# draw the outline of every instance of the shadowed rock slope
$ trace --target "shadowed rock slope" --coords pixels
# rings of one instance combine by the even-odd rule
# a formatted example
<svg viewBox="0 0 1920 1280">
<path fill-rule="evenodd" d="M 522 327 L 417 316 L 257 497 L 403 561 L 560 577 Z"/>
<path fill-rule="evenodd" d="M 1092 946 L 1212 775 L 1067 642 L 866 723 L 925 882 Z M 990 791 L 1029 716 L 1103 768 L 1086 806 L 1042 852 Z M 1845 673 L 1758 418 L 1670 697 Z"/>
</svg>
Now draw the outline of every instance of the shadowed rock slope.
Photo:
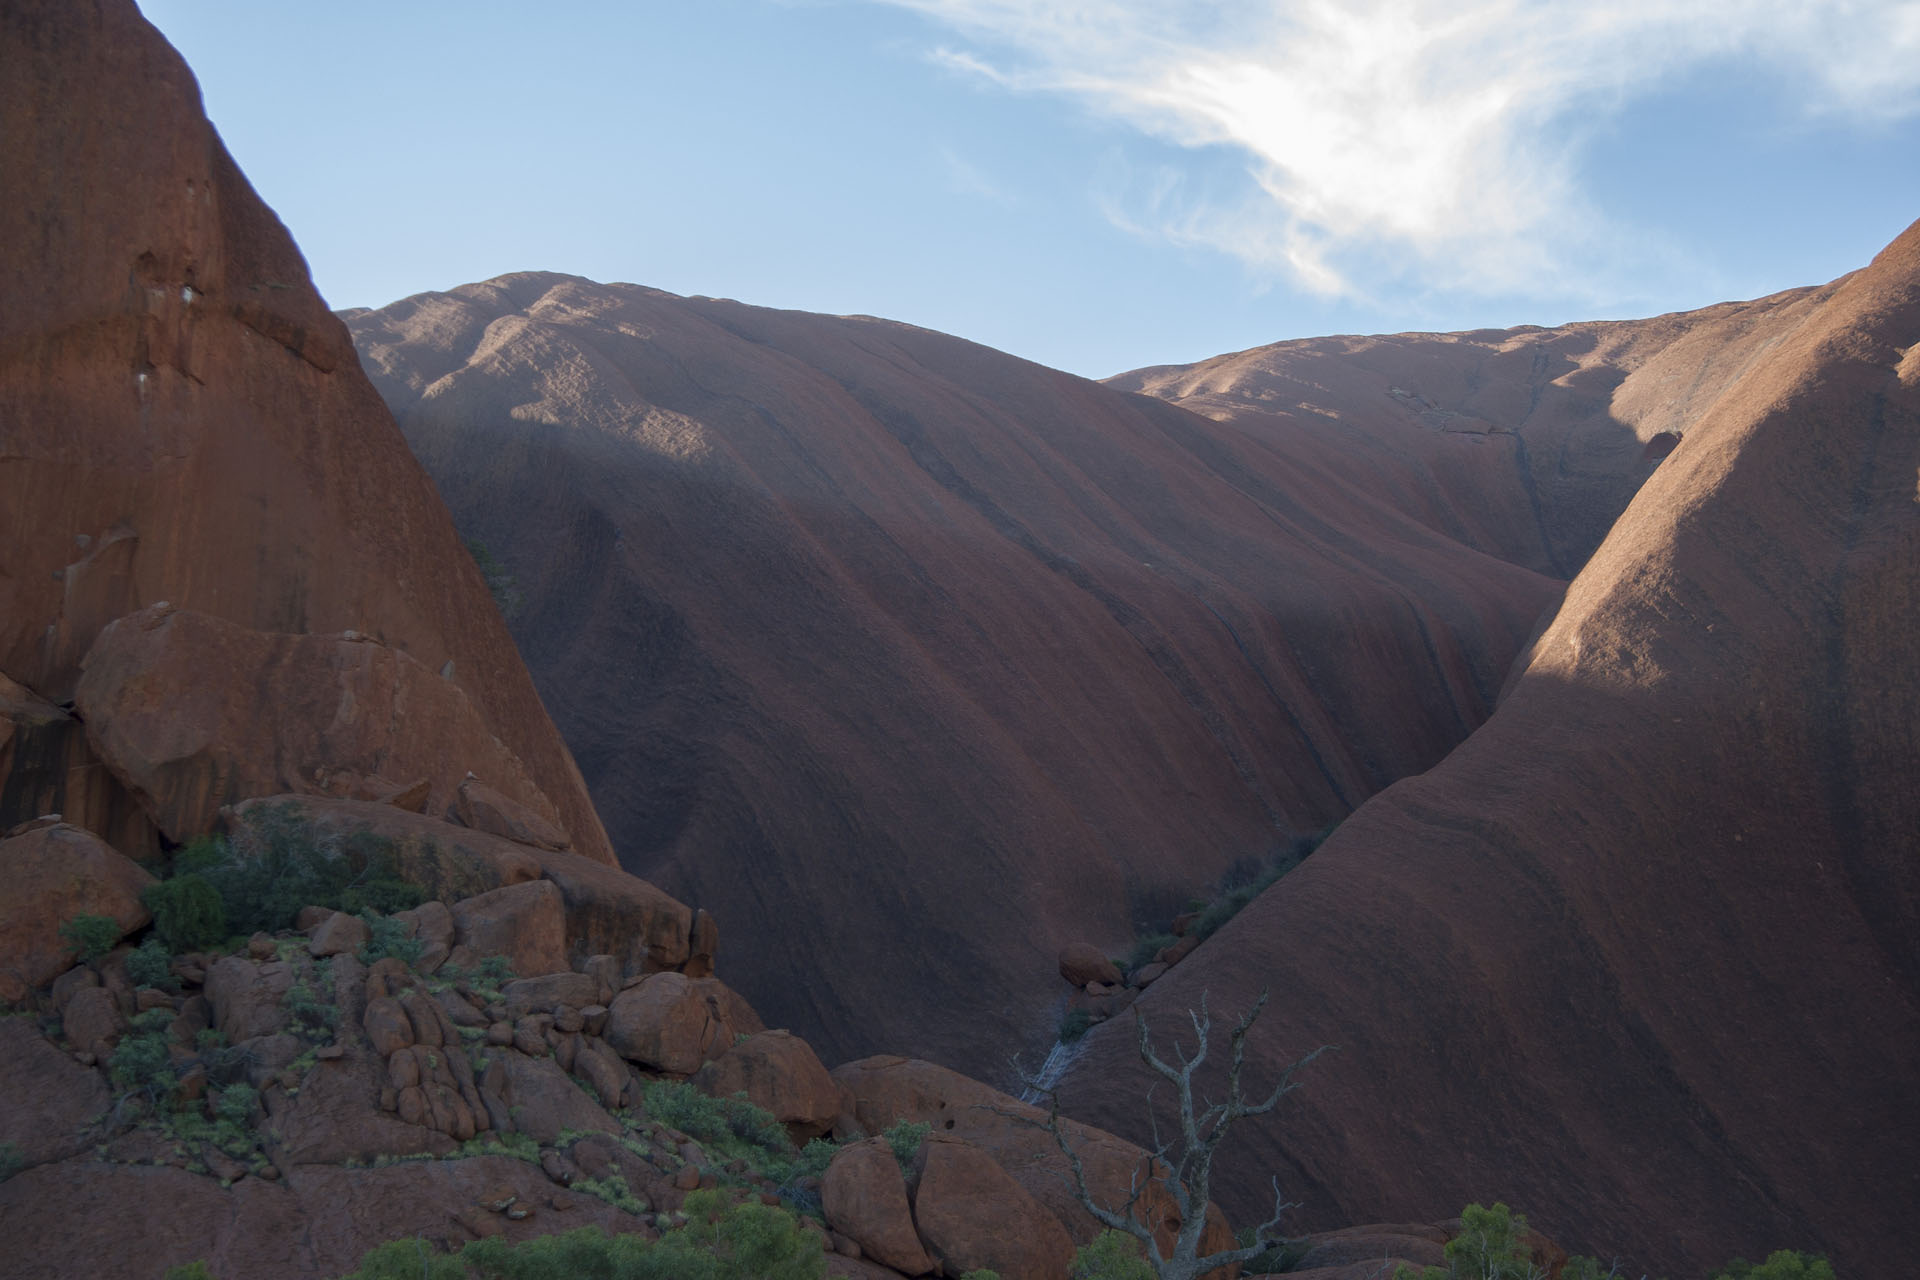
<svg viewBox="0 0 1920 1280">
<path fill-rule="evenodd" d="M 1699 1274 L 1731 1254 L 1781 1244 L 1829 1253 L 1845 1276 L 1905 1275 L 1920 1184 L 1910 1140 L 1920 1129 L 1920 787 L 1920 671 L 1912 638 L 1920 624 L 1920 223 L 1864 269 L 1784 310 L 1764 354 L 1683 421 L 1685 440 L 1641 491 L 1577 579 L 1499 710 L 1437 769 L 1394 785 L 1360 809 L 1304 868 L 1270 890 L 1142 998 L 1138 1007 L 1165 1029 L 1206 994 L 1216 1010 L 1243 1010 L 1266 987 L 1276 1002 L 1253 1047 L 1266 1069 L 1322 1041 L 1341 1045 L 1279 1116 L 1230 1156 L 1234 1174 L 1276 1169 L 1317 1226 L 1358 1205 L 1390 1218 L 1503 1196 L 1570 1248 L 1629 1250 L 1630 1272 Z M 1143 1081 L 1124 1032 L 1097 1030 L 1069 1085 L 1075 1114 L 1138 1135 Z"/>
<path fill-rule="evenodd" d="M 1324 469 L 1196 415 L 903 324 L 768 310 L 550 274 L 517 274 L 349 317 L 367 366 L 461 524 L 519 576 L 518 641 L 581 764 L 627 865 L 727 922 L 729 974 L 749 997 L 841 1057 L 892 1046 L 1003 1079 L 1009 1048 L 1052 1036 L 1056 951 L 1073 937 L 1123 949 L 1136 922 L 1164 915 L 1233 866 L 1324 825 L 1390 781 L 1430 766 L 1480 721 L 1559 583 L 1444 536 Z"/>
<path fill-rule="evenodd" d="M 131 804 L 108 780 L 65 712 L 96 634 L 117 616 L 162 601 L 267 633 L 355 632 L 404 652 L 467 691 L 488 731 L 517 756 L 585 854 L 613 859 L 582 782 L 433 489 L 358 367 L 348 333 L 320 301 L 292 239 L 250 188 L 205 118 L 188 68 L 128 2 L 9 3 L 0 22 L 0 117 L 10 183 L 0 210 L 0 630 L 7 728 L 0 730 L 0 829 L 50 808 L 100 829 L 129 834 Z"/>
</svg>

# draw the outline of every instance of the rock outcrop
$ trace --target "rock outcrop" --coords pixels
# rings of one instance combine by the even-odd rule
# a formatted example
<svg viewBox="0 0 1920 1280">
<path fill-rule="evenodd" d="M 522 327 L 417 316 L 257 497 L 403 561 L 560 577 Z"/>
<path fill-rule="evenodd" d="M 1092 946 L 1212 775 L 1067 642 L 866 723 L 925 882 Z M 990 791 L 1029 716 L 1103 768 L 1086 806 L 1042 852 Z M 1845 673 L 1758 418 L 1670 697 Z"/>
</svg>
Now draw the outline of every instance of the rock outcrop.
<svg viewBox="0 0 1920 1280">
<path fill-rule="evenodd" d="M 1169 915 L 1194 892 L 1320 828 L 1390 781 L 1430 766 L 1483 718 L 1559 582 L 1476 549 L 1233 427 L 903 324 L 783 312 L 531 272 L 414 298 L 350 318 L 371 374 L 455 513 L 518 578 L 517 640 L 585 770 L 627 866 L 727 923 L 729 981 L 832 1058 L 897 1047 L 997 1076 L 1007 1046 L 1052 1038 L 1054 957 L 1071 940 L 1119 947 L 1141 917 Z M 823 921 L 836 929 L 833 965 L 814 964 Z"/>
<path fill-rule="evenodd" d="M 0 131 L 11 181 L 0 215 L 0 419 L 0 672 L 55 707 L 70 700 L 95 636 L 117 617 L 163 601 L 263 633 L 368 635 L 464 689 L 483 723 L 524 765 L 581 852 L 608 863 L 613 856 L 569 753 L 547 718 L 479 573 L 427 479 L 358 366 L 348 334 L 319 298 L 290 236 L 253 192 L 204 117 L 191 73 L 128 0 L 22 0 L 0 15 Z M 58 803 L 67 817 L 91 822 L 124 806 L 111 795 Z M 47 773 L 33 786 L 0 783 L 0 801 L 35 805 Z M 83 776 L 86 761 L 69 755 L 53 772 L 63 787 Z M 35 812 L 0 811 L 2 829 Z"/>
<path fill-rule="evenodd" d="M 1340 1044 L 1277 1116 L 1222 1153 L 1242 1198 L 1275 1170 L 1311 1227 L 1384 1214 L 1429 1218 L 1472 1198 L 1504 1197 L 1576 1252 L 1619 1251 L 1647 1272 L 1702 1273 L 1734 1254 L 1781 1243 L 1830 1254 L 1841 1274 L 1879 1280 L 1899 1276 L 1919 1181 L 1907 1138 L 1920 1129 L 1920 861 L 1920 673 L 1912 639 L 1920 627 L 1920 223 L 1862 270 L 1777 310 L 1764 351 L 1712 397 L 1692 401 L 1676 447 L 1583 569 L 1494 716 L 1433 771 L 1398 783 L 1361 808 L 1319 851 L 1142 994 L 1136 1008 L 1169 1030 L 1207 993 L 1215 1012 L 1243 1010 L 1263 988 L 1275 999 L 1251 1046 L 1255 1076 L 1321 1042 Z M 1146 1082 L 1127 1033 L 1101 1028 L 1068 1078 L 1072 1113 L 1132 1135 Z"/>
</svg>

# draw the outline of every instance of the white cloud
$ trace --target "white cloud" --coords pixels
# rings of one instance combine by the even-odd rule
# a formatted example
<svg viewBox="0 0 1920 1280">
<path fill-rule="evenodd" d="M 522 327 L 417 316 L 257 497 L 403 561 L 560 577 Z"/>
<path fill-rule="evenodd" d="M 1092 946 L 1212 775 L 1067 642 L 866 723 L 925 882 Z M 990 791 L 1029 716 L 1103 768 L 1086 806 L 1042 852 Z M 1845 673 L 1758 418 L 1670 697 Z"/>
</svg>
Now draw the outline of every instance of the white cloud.
<svg viewBox="0 0 1920 1280">
<path fill-rule="evenodd" d="M 1387 271 L 1426 286 L 1496 292 L 1581 293 L 1582 262 L 1657 256 L 1659 249 L 1603 222 L 1577 184 L 1578 143 L 1632 100 L 1708 63 L 1730 60 L 1770 78 L 1808 114 L 1885 120 L 1920 112 L 1920 0 L 1474 0 L 1297 0 L 1222 4 L 1214 0 L 881 0 L 922 12 L 970 40 L 975 47 L 935 51 L 940 63 L 1013 91 L 1063 94 L 1178 148 L 1223 148 L 1241 159 L 1246 181 L 1227 198 L 1178 168 L 1137 175 L 1105 199 L 1110 218 L 1137 231 L 1219 249 L 1320 292 L 1348 292 Z"/>
</svg>

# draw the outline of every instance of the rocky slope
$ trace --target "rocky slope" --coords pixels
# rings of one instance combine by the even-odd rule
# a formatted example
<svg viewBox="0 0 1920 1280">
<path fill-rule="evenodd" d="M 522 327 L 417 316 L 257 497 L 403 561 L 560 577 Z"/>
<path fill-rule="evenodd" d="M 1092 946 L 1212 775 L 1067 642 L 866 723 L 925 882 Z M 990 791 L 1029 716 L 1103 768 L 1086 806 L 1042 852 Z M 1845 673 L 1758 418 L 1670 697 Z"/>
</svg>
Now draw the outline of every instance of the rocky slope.
<svg viewBox="0 0 1920 1280">
<path fill-rule="evenodd" d="M 358 367 L 348 334 L 317 297 L 294 242 L 241 176 L 203 114 L 192 75 L 129 2 L 35 3 L 8 4 L 0 24 L 0 119 L 10 181 L 0 224 L 0 670 L 0 828 L 51 810 L 157 850 L 129 797 L 91 753 L 67 709 L 96 634 L 119 615 L 163 601 L 267 634 L 354 633 L 398 652 L 466 692 L 482 729 L 525 767 L 524 779 L 488 780 L 558 819 L 584 853 L 611 862 L 612 851 L 564 744 L 555 732 L 443 507 Z M 289 757 L 287 769 L 334 763 Z"/>
<path fill-rule="evenodd" d="M 1370 1214 L 1421 1216 L 1474 1197 L 1526 1202 L 1538 1223 L 1573 1248 L 1625 1248 L 1639 1271 L 1697 1274 L 1731 1254 L 1777 1243 L 1830 1253 L 1844 1276 L 1903 1276 L 1920 1185 L 1908 1139 L 1920 1126 L 1920 972 L 1912 942 L 1920 919 L 1920 676 L 1912 641 L 1920 620 L 1920 223 L 1865 268 L 1827 288 L 1789 298 L 1756 324 L 1738 374 L 1668 419 L 1685 437 L 1593 554 L 1494 716 L 1434 770 L 1398 783 L 1359 809 L 1302 870 L 1284 879 L 1144 994 L 1135 1007 L 1164 1029 L 1202 998 L 1234 1012 L 1271 988 L 1275 1006 L 1253 1041 L 1263 1071 L 1320 1042 L 1339 1044 L 1282 1116 L 1231 1157 L 1237 1174 L 1277 1169 L 1313 1225 L 1364 1204 Z M 1075 1114 L 1138 1135 L 1144 1083 L 1125 1031 L 1098 1029 L 1069 1081 Z"/>
<path fill-rule="evenodd" d="M 730 973 L 747 994 L 842 1057 L 892 1045 L 1000 1076 L 1009 1048 L 1051 1037 L 1054 953 L 1073 937 L 1123 948 L 1134 927 L 1441 756 L 1481 720 L 1558 583 L 1401 513 L 1369 480 L 1341 476 L 1330 451 L 1294 453 L 1237 428 L 902 324 L 782 312 L 544 274 L 523 273 L 349 317 L 368 368 L 460 522 L 518 575 L 517 639 L 587 776 L 627 865 L 730 922 Z M 1425 442 L 1430 451 L 1485 452 L 1480 438 L 1454 434 Z M 1646 474 L 1637 445 L 1609 500 Z M 1626 431 L 1602 415 L 1565 431 Z"/>
</svg>

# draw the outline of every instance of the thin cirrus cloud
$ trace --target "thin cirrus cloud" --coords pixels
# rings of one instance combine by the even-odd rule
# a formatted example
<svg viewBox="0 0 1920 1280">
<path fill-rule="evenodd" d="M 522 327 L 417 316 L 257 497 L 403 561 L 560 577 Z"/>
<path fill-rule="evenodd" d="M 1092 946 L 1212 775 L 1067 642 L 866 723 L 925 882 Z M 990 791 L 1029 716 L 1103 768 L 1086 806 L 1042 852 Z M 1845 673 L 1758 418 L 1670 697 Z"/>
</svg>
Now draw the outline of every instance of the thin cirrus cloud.
<svg viewBox="0 0 1920 1280">
<path fill-rule="evenodd" d="M 1580 144 L 1637 98 L 1715 68 L 1744 77 L 1804 116 L 1870 123 L 1920 112 L 1920 0 L 1478 0 L 1303 0 L 1225 5 L 1204 0 L 880 0 L 919 12 L 967 39 L 967 47 L 934 50 L 937 62 L 1012 92 L 1061 94 L 1177 149 L 1233 157 L 1233 181 L 1223 185 L 1207 165 L 1159 164 L 1139 172 L 1118 161 L 1100 201 L 1110 220 L 1133 231 L 1224 251 L 1265 273 L 1327 296 L 1360 296 L 1387 281 L 1433 289 L 1596 297 L 1620 291 L 1622 262 L 1644 273 L 1671 269 L 1680 257 L 1646 229 L 1612 226 L 1580 183 Z"/>
</svg>

